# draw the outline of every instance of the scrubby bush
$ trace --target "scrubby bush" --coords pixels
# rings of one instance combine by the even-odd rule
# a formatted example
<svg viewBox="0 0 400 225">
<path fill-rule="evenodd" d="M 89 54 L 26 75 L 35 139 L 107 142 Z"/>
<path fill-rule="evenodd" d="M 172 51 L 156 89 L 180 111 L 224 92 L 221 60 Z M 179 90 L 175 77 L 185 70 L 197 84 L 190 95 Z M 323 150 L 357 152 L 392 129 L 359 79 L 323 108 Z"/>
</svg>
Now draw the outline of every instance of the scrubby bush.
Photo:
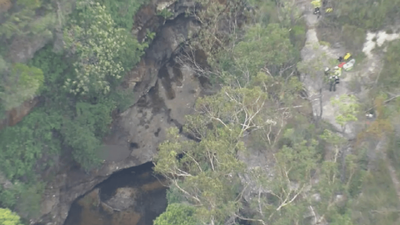
<svg viewBox="0 0 400 225">
<path fill-rule="evenodd" d="M 366 36 L 366 30 L 362 28 L 355 26 L 346 24 L 342 27 L 341 34 L 342 34 L 341 39 L 344 44 L 344 47 L 346 47 L 347 51 L 351 51 L 354 54 L 361 52 Z"/>
<path fill-rule="evenodd" d="M 34 67 L 30 67 L 23 64 L 18 63 L 14 64 L 10 72 L 3 72 L 2 75 L 0 85 L 0 98 L 2 103 L 6 110 L 9 110 L 17 106 L 18 106 L 26 100 L 31 99 L 37 95 L 39 89 L 42 85 L 44 81 L 44 76 L 42 71 L 38 68 Z"/>
<path fill-rule="evenodd" d="M 388 50 L 385 55 L 384 58 L 384 66 L 378 81 L 381 87 L 382 86 L 384 90 L 385 89 L 398 89 L 400 86 L 400 63 L 399 65 L 400 59 L 400 40 L 396 40 L 390 43 L 389 43 L 387 48 Z"/>
<path fill-rule="evenodd" d="M 0 224 L 5 225 L 22 225 L 21 220 L 20 222 L 20 217 L 16 214 L 11 211 L 11 210 L 3 208 L 0 208 Z"/>
</svg>

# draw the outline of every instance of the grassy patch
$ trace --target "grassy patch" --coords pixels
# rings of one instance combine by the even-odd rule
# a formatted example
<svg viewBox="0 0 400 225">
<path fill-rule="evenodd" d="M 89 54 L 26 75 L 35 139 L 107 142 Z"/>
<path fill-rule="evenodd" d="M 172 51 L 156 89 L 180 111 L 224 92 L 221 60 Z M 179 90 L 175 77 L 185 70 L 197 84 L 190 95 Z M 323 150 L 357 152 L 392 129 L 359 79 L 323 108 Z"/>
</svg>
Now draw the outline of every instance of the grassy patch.
<svg viewBox="0 0 400 225">
<path fill-rule="evenodd" d="M 332 45 L 328 42 L 322 41 L 319 41 L 319 43 L 320 45 L 329 47 Z"/>
</svg>

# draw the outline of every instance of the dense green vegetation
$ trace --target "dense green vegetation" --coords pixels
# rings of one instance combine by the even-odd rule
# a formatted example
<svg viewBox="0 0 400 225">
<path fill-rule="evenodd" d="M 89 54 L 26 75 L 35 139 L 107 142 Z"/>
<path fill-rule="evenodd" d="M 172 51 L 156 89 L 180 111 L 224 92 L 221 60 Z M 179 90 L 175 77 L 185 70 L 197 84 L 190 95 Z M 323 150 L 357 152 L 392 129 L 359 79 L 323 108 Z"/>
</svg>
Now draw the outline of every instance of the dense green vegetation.
<svg viewBox="0 0 400 225">
<path fill-rule="evenodd" d="M 41 50 L 26 64 L 12 62 L 8 57 L 9 49 L 2 49 L 0 57 L 0 107 L 3 111 L 11 109 L 40 94 L 41 102 L 16 126 L 0 129 L 0 174 L 12 182 L 12 187 L 0 187 L 0 205 L 16 211 L 26 218 L 34 218 L 38 215 L 43 189 L 47 181 L 38 176 L 44 171 L 56 170 L 59 156 L 69 156 L 86 171 L 100 165 L 101 161 L 98 155 L 102 138 L 107 134 L 112 120 L 111 115 L 112 110 L 124 110 L 131 105 L 132 92 L 117 88 L 123 76 L 138 62 L 148 43 L 139 44 L 130 34 L 134 13 L 146 1 L 101 1 L 95 2 L 77 1 L 77 7 L 71 17 L 63 17 L 62 26 L 65 44 L 61 52 L 53 52 L 52 43 Z M 49 1 L 31 0 L 20 0 L 16 2 L 21 6 L 17 9 L 10 8 L 6 14 L 0 16 L 5 22 L 0 25 L 1 46 L 16 39 L 51 31 L 62 28 L 56 26 L 59 22 L 52 13 L 56 6 Z M 46 16 L 39 21 L 34 20 L 34 14 L 40 9 Z M 123 16 L 118 16 L 122 9 L 128 9 Z"/>
</svg>

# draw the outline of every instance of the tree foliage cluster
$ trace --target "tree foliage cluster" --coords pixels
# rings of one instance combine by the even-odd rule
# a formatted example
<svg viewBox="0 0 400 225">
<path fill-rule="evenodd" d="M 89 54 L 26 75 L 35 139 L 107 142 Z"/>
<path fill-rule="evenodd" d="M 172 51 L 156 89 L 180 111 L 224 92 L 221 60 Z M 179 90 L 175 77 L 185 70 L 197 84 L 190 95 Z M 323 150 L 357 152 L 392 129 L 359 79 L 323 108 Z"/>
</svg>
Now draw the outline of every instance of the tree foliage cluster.
<svg viewBox="0 0 400 225">
<path fill-rule="evenodd" d="M 361 52 L 363 43 L 364 43 L 367 31 L 376 31 L 384 29 L 392 33 L 391 27 L 395 26 L 400 15 L 396 8 L 400 6 L 400 0 L 382 0 L 384 1 L 371 0 L 359 1 L 346 0 L 342 1 L 328 1 L 334 10 L 329 14 L 327 14 L 322 17 L 322 22 L 318 25 L 324 30 L 332 30 L 323 35 L 321 35 L 323 40 L 332 41 L 336 38 L 340 38 L 346 48 L 354 53 L 358 53 Z"/>
<path fill-rule="evenodd" d="M 14 6 L 9 8 L 6 12 L 1 14 L 0 19 L 3 21 L 0 26 L 0 35 L 2 44 L 9 44 L 13 39 L 18 38 L 25 38 L 29 36 L 29 35 L 33 35 L 37 37 L 52 36 L 51 30 L 57 25 L 57 15 L 53 12 L 51 4 L 49 1 L 37 0 L 18 0 L 14 2 Z M 36 14 L 39 9 L 45 12 L 45 16 L 38 20 L 36 18 Z"/>
<path fill-rule="evenodd" d="M 345 1 L 332 2 L 334 10 L 333 12 L 337 20 L 342 24 L 347 24 L 369 30 L 377 30 L 389 25 L 393 25 L 397 22 L 395 18 L 399 18 L 399 12 L 395 9 L 400 6 L 400 0 L 386 0 L 380 1 L 372 0 L 360 1 L 343 0 Z"/>
<path fill-rule="evenodd" d="M 393 40 L 395 41 L 389 43 L 387 47 L 388 51 L 385 53 L 384 60 L 384 65 L 383 70 L 380 76 L 378 81 L 380 86 L 384 89 L 392 91 L 396 91 L 400 85 L 400 65 L 397 63 L 400 58 L 400 40 Z"/>
<path fill-rule="evenodd" d="M 348 201 L 337 201 L 338 195 L 348 199 L 359 194 L 358 183 L 362 176 L 362 171 L 357 167 L 358 158 L 349 154 L 343 162 L 339 154 L 344 142 L 342 138 L 326 129 L 316 129 L 305 116 L 295 109 L 291 95 L 299 90 L 296 86 L 298 81 L 287 82 L 278 89 L 278 96 L 268 93 L 268 89 L 279 83 L 279 77 L 270 77 L 260 72 L 246 87 L 225 87 L 215 95 L 199 99 L 196 105 L 197 115 L 188 116 L 184 131 L 199 141 L 181 141 L 177 130 L 171 130 L 169 140 L 159 146 L 160 151 L 156 159 L 155 171 L 169 178 L 171 185 L 168 199 L 170 204 L 181 204 L 181 207 L 194 207 L 194 217 L 198 224 L 238 224 L 242 221 L 247 221 L 251 224 L 308 224 L 311 219 L 337 224 L 350 219 L 348 209 L 343 207 Z M 274 175 L 260 167 L 253 167 L 240 158 L 241 155 L 255 154 L 254 149 L 269 157 Z M 170 208 L 154 222 L 159 224 L 175 212 Z M 346 167 L 344 171 L 339 168 Z"/>
<path fill-rule="evenodd" d="M 292 65 L 297 63 L 296 52 L 298 45 L 293 40 L 293 28 L 302 24 L 290 23 L 290 16 L 297 13 L 283 10 L 291 1 L 284 1 L 278 6 L 266 1 L 251 1 L 260 9 L 273 11 L 277 15 L 254 12 L 255 18 L 234 33 L 229 41 L 223 42 L 213 58 L 209 59 L 207 67 L 192 59 L 194 69 L 209 78 L 217 77 L 223 86 L 216 94 L 198 99 L 195 107 L 197 114 L 188 116 L 182 132 L 197 141 L 187 140 L 183 142 L 177 129 L 170 130 L 167 140 L 159 146 L 159 154 L 155 160 L 155 171 L 167 177 L 170 183 L 168 198 L 170 207 L 153 222 L 157 224 L 187 224 L 180 218 L 184 217 L 193 224 L 331 224 L 339 225 L 372 224 L 399 224 L 399 201 L 388 169 L 380 159 L 369 158 L 371 146 L 363 145 L 353 146 L 353 151 L 348 152 L 348 142 L 323 123 L 316 124 L 309 117 L 307 106 L 302 100 L 302 86 Z M 378 138 L 379 134 L 393 134 L 391 118 L 396 112 L 397 106 L 385 106 L 387 97 L 375 101 L 380 115 L 365 132 L 364 138 Z M 344 129 L 347 123 L 357 120 L 362 108 L 354 97 L 346 95 L 332 102 L 340 106 L 336 120 Z M 254 166 L 245 157 L 255 153 L 266 156 L 269 162 L 261 166 Z M 399 138 L 391 138 L 391 152 L 394 161 L 399 159 L 396 149 Z M 220 37 L 208 28 L 208 39 L 196 41 L 207 43 Z M 395 60 L 399 53 L 394 46 L 393 52 L 388 52 L 386 60 Z M 395 63 L 391 63 L 387 70 L 392 74 L 397 72 L 392 70 Z M 288 23 L 275 23 L 288 17 Z M 296 32 L 299 38 L 305 32 Z M 387 78 L 384 71 L 380 79 Z M 272 167 L 262 168 L 267 164 Z M 210 52 L 204 50 L 208 56 Z"/>
<path fill-rule="evenodd" d="M 0 223 L 6 225 L 21 225 L 20 218 L 19 216 L 12 212 L 8 209 L 0 208 Z"/>
<path fill-rule="evenodd" d="M 35 96 L 40 95 L 41 100 L 38 106 L 34 109 L 17 125 L 0 130 L 0 170 L 5 177 L 12 182 L 13 186 L 0 189 L 0 205 L 16 211 L 25 218 L 34 218 L 39 211 L 42 192 L 47 180 L 38 176 L 44 172 L 55 171 L 59 168 L 59 160 L 62 155 L 73 159 L 81 168 L 87 171 L 101 164 L 101 160 L 98 153 L 101 148 L 103 138 L 108 132 L 112 119 L 111 115 L 113 110 L 123 111 L 131 104 L 133 92 L 120 88 L 120 82 L 122 78 L 140 59 L 148 43 L 141 44 L 129 34 L 129 29 L 115 22 L 113 18 L 117 15 L 116 8 L 107 8 L 97 2 L 78 0 L 76 11 L 65 23 L 64 30 L 64 50 L 60 52 L 54 52 L 50 44 L 35 54 L 34 58 L 26 64 L 18 63 L 12 64 L 1 58 L 0 65 L 2 81 L 0 87 L 1 104 L 4 110 L 8 110 Z M 130 1 L 134 10 L 126 13 L 135 12 L 144 1 Z M 25 4 L 32 3 L 43 4 L 39 1 L 17 1 Z M 131 14 L 130 19 L 135 15 Z"/>
<path fill-rule="evenodd" d="M 134 54 L 126 54 L 126 49 L 134 49 L 143 50 L 138 42 L 132 40 L 129 33 L 126 29 L 117 27 L 110 14 L 107 13 L 106 7 L 97 2 L 95 3 L 87 3 L 83 1 L 78 1 L 77 5 L 78 15 L 72 20 L 70 24 L 64 32 L 65 48 L 71 56 L 78 59 L 73 64 L 75 69 L 76 79 L 67 79 L 64 86 L 73 94 L 88 95 L 107 94 L 110 90 L 110 84 L 120 80 L 124 73 L 126 73 L 124 66 L 126 60 L 138 61 L 140 55 Z"/>
<path fill-rule="evenodd" d="M 299 10 L 294 7 L 294 2 L 286 1 L 282 4 L 275 1 L 228 1 L 227 3 L 210 0 L 200 0 L 200 5 L 204 6 L 202 10 L 196 11 L 193 16 L 203 25 L 197 35 L 191 38 L 183 53 L 178 57 L 181 61 L 192 65 L 192 69 L 196 71 L 199 76 L 204 76 L 213 83 L 218 82 L 224 83 L 227 79 L 232 79 L 225 76 L 226 72 L 238 75 L 235 79 L 239 82 L 248 82 L 249 77 L 257 73 L 259 67 L 263 66 L 267 69 L 267 73 L 289 74 L 293 75 L 295 72 L 295 65 L 300 56 L 300 51 L 305 42 L 305 36 L 306 26 L 303 20 L 299 19 L 301 17 Z M 281 48 L 282 52 L 276 52 L 270 51 L 277 45 Z M 239 57 L 244 54 L 249 55 L 248 58 Z M 264 53 L 269 51 L 274 53 L 270 55 Z"/>
</svg>

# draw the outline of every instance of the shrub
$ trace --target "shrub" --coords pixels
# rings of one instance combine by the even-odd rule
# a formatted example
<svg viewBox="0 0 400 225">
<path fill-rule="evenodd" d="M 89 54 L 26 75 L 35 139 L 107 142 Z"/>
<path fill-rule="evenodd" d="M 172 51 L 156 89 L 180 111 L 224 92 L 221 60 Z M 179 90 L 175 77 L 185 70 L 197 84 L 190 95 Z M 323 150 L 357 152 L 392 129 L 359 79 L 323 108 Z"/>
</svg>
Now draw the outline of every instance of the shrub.
<svg viewBox="0 0 400 225">
<path fill-rule="evenodd" d="M 154 220 L 154 225 L 169 225 L 173 224 L 186 225 L 193 225 L 197 224 L 195 219 L 194 214 L 195 211 L 193 207 L 188 205 L 183 204 L 173 203 L 174 204 L 169 204 L 165 212 L 158 217 Z"/>
<path fill-rule="evenodd" d="M 106 10 L 106 8 L 98 3 L 89 3 L 82 1 L 77 1 L 77 7 L 78 13 L 76 18 L 72 19 L 69 26 L 64 31 L 65 49 L 74 60 L 73 66 L 76 72 L 75 77 L 67 78 L 63 88 L 76 95 L 87 96 L 95 96 L 99 94 L 107 95 L 112 87 L 109 83 L 114 83 L 118 81 L 126 74 L 127 70 L 126 60 L 131 60 L 130 67 L 132 67 L 141 55 L 140 45 L 137 40 L 133 39 L 123 28 L 116 28 L 115 23 L 111 16 Z M 127 59 L 126 56 L 132 56 Z"/>
<path fill-rule="evenodd" d="M 47 111 L 43 108 L 36 108 L 16 126 L 11 127 L 7 127 L 0 131 L 0 147 L 1 151 L 0 158 L 0 170 L 10 179 L 19 178 L 23 176 L 27 176 L 31 178 L 35 178 L 35 170 L 34 170 L 37 160 L 45 154 L 50 155 L 59 153 L 61 148 L 59 139 L 53 137 L 53 131 L 60 129 L 62 118 L 62 116 L 53 111 Z"/>
<path fill-rule="evenodd" d="M 25 101 L 32 98 L 37 94 L 39 89 L 42 85 L 44 80 L 43 72 L 38 68 L 34 67 L 30 67 L 23 64 L 18 63 L 13 66 L 11 71 L 9 74 L 3 73 L 2 81 L 0 84 L 0 97 L 4 106 L 7 111 L 19 105 Z"/>
<path fill-rule="evenodd" d="M 147 0 L 97 0 L 103 5 L 106 7 L 107 11 L 112 17 L 118 27 L 124 28 L 128 30 L 131 30 L 133 26 L 133 18 L 138 9 L 145 3 L 149 1 Z"/>
<path fill-rule="evenodd" d="M 365 29 L 351 25 L 347 24 L 345 24 L 342 28 L 342 40 L 347 50 L 353 52 L 353 54 L 360 52 L 361 52 L 364 43 L 366 38 L 366 33 Z"/>
<path fill-rule="evenodd" d="M 398 62 L 400 61 L 400 40 L 396 40 L 388 44 L 387 50 L 388 48 L 388 50 L 384 58 L 384 66 L 378 81 L 382 88 L 387 89 L 397 89 L 400 85 L 400 66 Z"/>
<path fill-rule="evenodd" d="M 20 222 L 20 217 L 16 214 L 12 212 L 12 211 L 8 209 L 0 208 L 0 224 L 5 225 L 22 225 L 21 220 Z"/>
<path fill-rule="evenodd" d="M 97 104 L 91 104 L 83 102 L 78 102 L 76 105 L 76 115 L 69 119 L 64 119 L 64 123 L 61 132 L 64 138 L 65 144 L 71 147 L 74 159 L 85 169 L 91 169 L 99 165 L 101 161 L 98 154 L 101 146 L 101 141 L 103 136 L 108 133 L 108 127 L 112 120 L 110 115 L 113 108 L 113 104 L 107 104 L 107 102 L 101 102 Z"/>
</svg>

